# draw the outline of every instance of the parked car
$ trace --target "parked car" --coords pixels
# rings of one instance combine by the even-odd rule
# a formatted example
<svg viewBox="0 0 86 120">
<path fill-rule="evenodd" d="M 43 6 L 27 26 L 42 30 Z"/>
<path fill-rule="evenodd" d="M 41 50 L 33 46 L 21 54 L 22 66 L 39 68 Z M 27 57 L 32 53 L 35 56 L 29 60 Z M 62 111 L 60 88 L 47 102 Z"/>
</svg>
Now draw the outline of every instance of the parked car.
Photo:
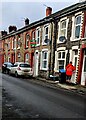
<svg viewBox="0 0 86 120">
<path fill-rule="evenodd" d="M 2 69 L 2 73 L 4 73 L 9 74 L 10 69 L 13 65 L 13 63 L 9 62 L 5 62 L 4 64 L 3 62 Z"/>
<path fill-rule="evenodd" d="M 17 62 L 11 67 L 10 72 L 10 74 L 14 74 L 16 77 L 21 76 L 33 76 L 33 71 L 31 67 L 30 68 L 30 64 L 22 62 Z"/>
</svg>

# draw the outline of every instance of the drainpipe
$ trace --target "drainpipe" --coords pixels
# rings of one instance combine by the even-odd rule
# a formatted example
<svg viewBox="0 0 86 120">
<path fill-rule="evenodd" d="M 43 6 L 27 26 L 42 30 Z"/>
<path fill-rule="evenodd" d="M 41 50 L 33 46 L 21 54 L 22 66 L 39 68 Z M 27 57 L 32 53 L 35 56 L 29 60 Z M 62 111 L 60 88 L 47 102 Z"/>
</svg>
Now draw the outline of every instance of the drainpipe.
<svg viewBox="0 0 86 120">
<path fill-rule="evenodd" d="M 50 78 L 51 70 L 51 59 L 52 47 L 52 38 L 53 28 L 53 24 L 51 20 L 51 39 L 49 41 L 50 52 L 49 59 L 49 67 L 48 78 Z"/>
<path fill-rule="evenodd" d="M 54 74 L 54 69 L 55 61 L 55 57 L 56 45 L 56 40 L 57 28 L 57 21 L 54 17 L 53 19 L 54 25 L 54 40 L 52 44 L 53 44 L 52 51 L 52 65 L 51 72 L 53 76 Z"/>
</svg>

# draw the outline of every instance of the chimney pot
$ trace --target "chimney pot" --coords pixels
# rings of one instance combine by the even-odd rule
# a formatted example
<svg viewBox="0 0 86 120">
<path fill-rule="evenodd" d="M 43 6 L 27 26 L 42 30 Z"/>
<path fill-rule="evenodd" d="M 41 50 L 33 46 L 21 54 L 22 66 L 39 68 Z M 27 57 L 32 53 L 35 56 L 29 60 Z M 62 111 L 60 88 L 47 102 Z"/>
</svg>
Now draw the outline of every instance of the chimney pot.
<svg viewBox="0 0 86 120">
<path fill-rule="evenodd" d="M 27 17 L 25 20 L 25 26 L 28 25 L 29 25 L 29 19 Z"/>
<path fill-rule="evenodd" d="M 17 29 L 17 27 L 15 26 L 9 26 L 9 33 L 13 31 L 16 31 Z"/>
<path fill-rule="evenodd" d="M 51 13 L 52 15 L 52 8 L 51 7 L 47 7 L 46 10 L 46 17 L 50 15 Z"/>
</svg>

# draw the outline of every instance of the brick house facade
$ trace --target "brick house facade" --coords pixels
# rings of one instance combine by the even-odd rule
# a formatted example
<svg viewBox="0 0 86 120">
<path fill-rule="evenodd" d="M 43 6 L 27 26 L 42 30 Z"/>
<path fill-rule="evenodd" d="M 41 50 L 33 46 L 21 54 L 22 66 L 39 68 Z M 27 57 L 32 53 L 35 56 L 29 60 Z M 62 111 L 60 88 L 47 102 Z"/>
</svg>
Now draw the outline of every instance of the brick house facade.
<svg viewBox="0 0 86 120">
<path fill-rule="evenodd" d="M 73 65 L 77 66 L 76 67 L 76 70 L 72 77 L 71 81 L 73 82 L 77 82 L 85 86 L 85 82 L 81 82 L 86 80 L 86 69 L 83 67 L 86 66 L 86 51 L 86 42 L 85 44 L 86 38 L 86 2 L 81 2 L 61 10 L 53 14 L 52 13 L 52 8 L 48 7 L 46 10 L 46 17 L 40 20 L 33 23 L 29 24 L 29 20 L 25 21 L 25 26 L 22 28 L 18 30 L 15 26 L 10 27 L 11 29 L 7 35 L 3 36 L 0 40 L 3 44 L 3 49 L 0 53 L 0 55 L 3 55 L 2 60 L 2 64 L 5 60 L 6 61 L 14 62 L 19 61 L 29 62 L 34 71 L 34 76 L 38 76 L 48 78 L 51 73 L 53 75 L 55 71 L 59 71 L 59 69 L 65 69 L 65 66 L 70 62 L 68 61 L 73 61 Z M 33 43 L 34 45 L 36 41 L 36 46 L 32 45 Z M 83 73 L 85 77 L 83 79 Z"/>
</svg>

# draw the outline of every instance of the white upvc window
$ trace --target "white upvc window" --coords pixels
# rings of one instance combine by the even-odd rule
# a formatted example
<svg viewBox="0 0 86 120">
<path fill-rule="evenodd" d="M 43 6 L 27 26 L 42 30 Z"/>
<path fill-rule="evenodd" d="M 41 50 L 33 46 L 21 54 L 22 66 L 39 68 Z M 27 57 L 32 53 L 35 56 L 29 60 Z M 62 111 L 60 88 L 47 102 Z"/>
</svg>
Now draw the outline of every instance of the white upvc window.
<svg viewBox="0 0 86 120">
<path fill-rule="evenodd" d="M 29 46 L 29 42 L 30 38 L 28 34 L 26 34 L 25 45 L 26 48 L 30 47 Z"/>
<path fill-rule="evenodd" d="M 10 40 L 8 43 L 8 49 L 9 51 L 11 46 L 10 45 Z"/>
<path fill-rule="evenodd" d="M 40 28 L 37 28 L 36 31 L 36 46 L 39 46 L 40 44 Z"/>
<path fill-rule="evenodd" d="M 60 43 L 65 42 L 63 41 L 60 39 L 58 39 L 62 36 L 66 38 L 65 39 L 67 38 L 67 32 L 68 22 L 69 18 L 68 20 L 66 16 L 65 18 L 61 19 L 58 23 L 58 29 L 59 27 L 58 32 L 58 38 L 57 42 Z"/>
<path fill-rule="evenodd" d="M 28 62 L 29 58 L 29 53 L 26 53 L 25 56 L 25 62 Z"/>
<path fill-rule="evenodd" d="M 20 36 L 17 41 L 17 49 L 20 49 L 21 41 Z"/>
<path fill-rule="evenodd" d="M 36 45 L 35 33 L 35 31 L 33 31 L 32 34 L 32 38 L 31 43 L 32 41 L 31 47 L 35 47 Z"/>
<path fill-rule="evenodd" d="M 61 69 L 65 69 L 65 51 L 59 51 L 58 54 L 58 62 L 57 66 L 58 64 L 57 68 L 58 70 Z"/>
<path fill-rule="evenodd" d="M 43 45 L 47 45 L 49 41 L 48 42 L 49 36 L 49 25 L 45 25 L 43 28 L 43 38 L 42 43 Z"/>
<path fill-rule="evenodd" d="M 60 32 L 60 36 L 66 36 L 66 24 L 67 24 L 66 20 L 62 20 L 64 21 L 61 21 Z"/>
<path fill-rule="evenodd" d="M 75 17 L 75 39 L 80 38 L 81 25 L 81 15 L 79 15 Z"/>
<path fill-rule="evenodd" d="M 42 49 L 41 56 L 41 69 L 44 70 L 48 70 L 48 50 L 44 49 L 43 51 Z"/>
<path fill-rule="evenodd" d="M 16 49 L 16 39 L 13 39 L 13 49 Z"/>
</svg>

